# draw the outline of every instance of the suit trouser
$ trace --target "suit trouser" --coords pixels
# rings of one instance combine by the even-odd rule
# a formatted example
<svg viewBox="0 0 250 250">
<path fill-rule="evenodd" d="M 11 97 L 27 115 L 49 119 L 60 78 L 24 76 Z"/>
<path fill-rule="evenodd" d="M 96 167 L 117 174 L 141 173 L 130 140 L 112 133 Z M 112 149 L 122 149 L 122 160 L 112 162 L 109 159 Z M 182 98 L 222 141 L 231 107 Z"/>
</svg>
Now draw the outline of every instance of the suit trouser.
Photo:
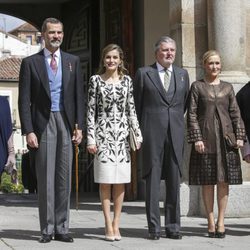
<svg viewBox="0 0 250 250">
<path fill-rule="evenodd" d="M 50 235 L 54 233 L 59 234 L 64 234 L 68 233 L 69 223 L 70 190 L 71 186 L 71 175 L 72 169 L 73 149 L 69 129 L 63 112 L 51 112 L 49 121 L 45 130 L 41 136 L 41 139 L 39 143 L 39 147 L 36 153 L 35 163 L 36 167 L 38 190 L 39 213 L 41 233 Z"/>
<path fill-rule="evenodd" d="M 163 164 L 155 164 L 152 168 L 150 173 L 146 178 L 146 212 L 147 216 L 148 226 L 149 233 L 154 233 L 159 234 L 161 231 L 160 210 L 159 206 L 160 194 L 160 187 L 162 171 L 162 166 L 165 168 L 166 178 L 165 182 L 166 186 L 165 209 L 165 228 L 166 232 L 180 232 L 180 173 L 177 160 L 175 154 L 173 150 L 172 143 L 170 135 L 169 135 L 164 147 L 163 152 L 160 153 L 159 163 Z"/>
</svg>

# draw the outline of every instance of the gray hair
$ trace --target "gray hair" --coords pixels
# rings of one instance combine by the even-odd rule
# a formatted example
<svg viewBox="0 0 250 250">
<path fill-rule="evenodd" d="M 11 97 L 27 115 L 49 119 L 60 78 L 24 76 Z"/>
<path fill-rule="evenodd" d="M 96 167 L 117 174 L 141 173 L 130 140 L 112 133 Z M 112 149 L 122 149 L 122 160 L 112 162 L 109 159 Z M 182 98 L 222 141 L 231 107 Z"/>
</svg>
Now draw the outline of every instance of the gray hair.
<svg viewBox="0 0 250 250">
<path fill-rule="evenodd" d="M 63 23 L 59 20 L 55 18 L 49 17 L 50 18 L 46 18 L 43 23 L 41 29 L 42 33 L 46 32 L 47 28 L 47 24 L 49 23 L 56 24 L 61 24 L 62 28 L 63 31 Z"/>
<path fill-rule="evenodd" d="M 171 43 L 175 45 L 176 48 L 176 44 L 175 40 L 174 40 L 171 38 L 167 36 L 163 36 L 155 43 L 154 48 L 155 54 L 159 49 L 160 45 L 164 42 L 167 43 Z"/>
</svg>

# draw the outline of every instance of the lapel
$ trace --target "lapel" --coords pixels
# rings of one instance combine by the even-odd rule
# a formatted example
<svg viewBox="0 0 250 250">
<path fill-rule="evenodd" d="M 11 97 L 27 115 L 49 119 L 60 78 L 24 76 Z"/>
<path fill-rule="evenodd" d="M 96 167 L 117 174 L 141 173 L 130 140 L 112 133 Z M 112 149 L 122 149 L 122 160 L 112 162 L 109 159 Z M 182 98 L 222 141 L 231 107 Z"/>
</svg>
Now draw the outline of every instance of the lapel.
<svg viewBox="0 0 250 250">
<path fill-rule="evenodd" d="M 180 87 L 177 83 L 185 81 L 184 80 L 184 79 L 181 73 L 178 69 L 178 68 L 173 65 L 173 72 L 176 85 L 176 90 L 179 86 Z"/>
<path fill-rule="evenodd" d="M 43 50 L 41 50 L 36 56 L 33 61 L 34 65 L 34 66 L 44 88 L 46 92 L 50 99 L 50 95 L 49 80 L 47 70 L 45 62 L 45 59 Z"/>
<path fill-rule="evenodd" d="M 69 57 L 65 52 L 61 51 L 61 55 L 62 69 L 62 83 L 64 91 L 64 93 L 67 93 L 67 89 L 69 85 L 70 79 L 70 72 L 72 71 L 72 67 L 73 67 L 72 63 Z"/>
<path fill-rule="evenodd" d="M 46 92 L 49 98 L 50 98 L 51 94 L 50 93 L 49 81 L 48 74 L 45 61 L 43 49 L 37 55 L 35 58 L 35 60 L 33 62 L 36 69 L 37 73 Z M 63 88 L 65 92 L 63 93 L 67 93 L 67 88 L 69 84 L 70 75 L 70 71 L 71 71 L 73 66 L 71 61 L 67 54 L 62 51 L 61 52 L 62 74 L 62 80 Z"/>
<path fill-rule="evenodd" d="M 184 82 L 185 84 L 185 78 L 182 72 L 179 68 L 174 65 L 173 66 L 173 71 L 175 83 L 175 92 L 174 96 L 172 100 L 172 103 L 177 97 L 178 99 L 178 95 L 175 94 L 182 90 L 183 90 L 183 89 L 185 85 Z"/>
<path fill-rule="evenodd" d="M 154 65 L 151 65 L 149 72 L 148 70 L 148 75 L 150 79 L 154 85 L 158 90 L 164 100 L 168 103 L 169 103 L 167 99 L 166 93 L 160 78 L 159 75 L 156 64 L 152 64 Z"/>
</svg>

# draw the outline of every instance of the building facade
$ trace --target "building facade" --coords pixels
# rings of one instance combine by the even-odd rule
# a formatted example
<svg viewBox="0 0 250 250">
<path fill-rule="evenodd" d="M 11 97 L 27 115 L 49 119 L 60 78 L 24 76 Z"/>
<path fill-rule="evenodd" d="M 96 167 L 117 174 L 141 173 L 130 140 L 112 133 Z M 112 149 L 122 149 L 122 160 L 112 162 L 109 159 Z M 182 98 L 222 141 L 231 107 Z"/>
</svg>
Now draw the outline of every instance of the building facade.
<svg viewBox="0 0 250 250">
<path fill-rule="evenodd" d="M 41 42 L 41 32 L 32 25 L 26 22 L 18 27 L 8 32 L 10 34 L 14 35 L 14 36 L 19 38 L 21 41 L 31 45 L 39 45 Z"/>
<path fill-rule="evenodd" d="M 18 88 L 19 74 L 21 62 L 22 58 L 26 57 L 30 55 L 38 52 L 41 48 L 41 44 L 37 44 L 33 45 L 25 41 L 21 41 L 21 39 L 12 34 L 0 31 L 0 95 L 7 97 L 9 101 L 11 110 L 13 127 L 14 131 L 15 148 L 16 150 L 26 148 L 26 143 L 24 139 L 21 135 L 20 124 L 17 102 L 18 96 Z M 21 35 L 21 31 L 19 34 Z"/>
</svg>

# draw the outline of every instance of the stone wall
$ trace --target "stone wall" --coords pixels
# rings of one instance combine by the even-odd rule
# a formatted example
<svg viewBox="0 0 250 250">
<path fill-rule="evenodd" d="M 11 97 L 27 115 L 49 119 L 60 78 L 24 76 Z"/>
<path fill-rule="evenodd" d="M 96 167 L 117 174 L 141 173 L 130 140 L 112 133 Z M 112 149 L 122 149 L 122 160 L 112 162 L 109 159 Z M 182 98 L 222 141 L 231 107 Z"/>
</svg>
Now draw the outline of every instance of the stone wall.
<svg viewBox="0 0 250 250">
<path fill-rule="evenodd" d="M 177 41 L 177 49 L 176 64 L 187 69 L 190 75 L 190 81 L 192 82 L 204 76 L 201 61 L 203 53 L 210 49 L 216 49 L 221 53 L 223 61 L 223 70 L 221 78 L 233 83 L 236 92 L 249 80 L 250 68 L 250 0 L 244 0 L 235 1 L 229 0 L 169 0 L 168 3 L 168 22 L 166 32 L 170 31 L 165 35 L 169 35 Z M 226 215 L 228 217 L 245 217 L 250 216 L 250 181 L 250 165 L 242 162 L 243 177 L 244 183 L 243 185 L 230 186 L 230 192 L 228 205 Z M 204 216 L 205 214 L 201 194 L 201 188 L 198 186 L 188 186 L 188 165 L 190 150 L 190 145 L 186 144 L 184 170 L 181 187 L 181 214 L 187 216 Z M 157 0 L 153 1 L 145 0 L 144 11 L 144 20 L 147 20 L 144 25 L 145 43 L 145 60 L 144 65 L 151 63 L 154 59 L 151 49 L 152 42 L 158 38 L 164 30 L 165 20 L 164 23 L 153 21 L 154 26 L 159 28 L 158 32 L 153 32 L 147 27 L 154 28 L 147 25 L 153 19 L 151 10 L 152 4 L 158 7 L 156 12 L 159 16 L 163 11 L 164 5 L 162 0 L 159 0 L 160 6 Z M 140 198 L 144 198 L 145 192 L 143 179 L 138 181 L 138 193 Z M 161 197 L 164 198 L 165 188 L 164 182 L 162 182 L 161 191 Z M 215 210 L 217 214 L 216 205 L 215 204 Z"/>
</svg>

